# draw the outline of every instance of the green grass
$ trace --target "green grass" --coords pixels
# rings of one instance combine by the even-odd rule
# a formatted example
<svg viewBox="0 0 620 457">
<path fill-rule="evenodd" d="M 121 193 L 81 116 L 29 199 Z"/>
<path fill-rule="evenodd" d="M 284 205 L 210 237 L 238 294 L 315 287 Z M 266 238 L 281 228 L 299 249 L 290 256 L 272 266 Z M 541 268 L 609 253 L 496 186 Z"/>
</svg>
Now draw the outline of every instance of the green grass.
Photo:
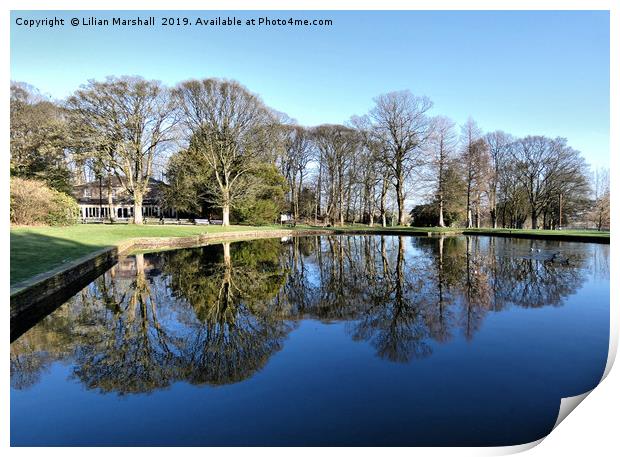
<svg viewBox="0 0 620 457">
<path fill-rule="evenodd" d="M 605 238 L 609 239 L 611 233 L 607 232 L 601 232 L 594 230 L 542 230 L 520 229 L 498 229 L 482 228 L 480 229 L 462 229 L 463 233 L 497 234 L 508 235 L 530 235 L 540 237 L 547 237 L 551 236 L 555 238 L 564 237 L 573 238 L 571 237 L 600 238 Z"/>
<path fill-rule="evenodd" d="M 206 233 L 217 233 L 250 230 L 269 230 L 277 226 L 252 227 L 248 226 L 232 226 L 225 228 L 218 226 L 181 226 L 171 225 L 167 226 L 153 225 L 138 226 L 134 225 L 94 225 L 78 225 L 66 227 L 22 227 L 12 228 L 10 232 L 10 279 L 11 285 L 57 267 L 103 248 L 113 246 L 124 240 L 140 237 L 180 237 L 196 235 Z"/>
</svg>

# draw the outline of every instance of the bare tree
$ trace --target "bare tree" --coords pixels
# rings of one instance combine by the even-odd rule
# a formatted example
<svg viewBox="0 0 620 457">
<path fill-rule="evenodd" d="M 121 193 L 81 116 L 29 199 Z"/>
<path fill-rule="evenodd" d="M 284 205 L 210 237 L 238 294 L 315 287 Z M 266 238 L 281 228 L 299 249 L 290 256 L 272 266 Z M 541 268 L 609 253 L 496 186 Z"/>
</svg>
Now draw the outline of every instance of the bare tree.
<svg viewBox="0 0 620 457">
<path fill-rule="evenodd" d="M 498 219 L 501 219 L 502 227 L 517 228 L 522 228 L 529 214 L 529 209 L 527 193 L 518 176 L 516 170 L 516 163 L 510 157 L 499 170 L 497 202 L 498 206 Z"/>
<path fill-rule="evenodd" d="M 591 215 L 591 219 L 599 231 L 605 228 L 609 229 L 610 225 L 610 180 L 609 169 L 603 168 L 597 168 L 593 175 L 593 183 L 592 187 L 594 200 Z"/>
<path fill-rule="evenodd" d="M 353 157 L 359 144 L 359 139 L 355 130 L 341 125 L 322 125 L 313 129 L 313 139 L 320 155 L 320 160 L 323 166 L 326 179 L 321 180 L 326 187 L 327 200 L 326 213 L 330 223 L 344 225 L 345 219 L 345 178 L 348 172 Z"/>
<path fill-rule="evenodd" d="M 259 98 L 237 82 L 217 79 L 206 79 L 201 81 L 191 80 L 180 84 L 174 92 L 183 113 L 183 124 L 187 131 L 187 138 L 191 147 L 195 148 L 208 164 L 214 174 L 213 193 L 216 197 L 214 203 L 222 208 L 224 226 L 230 225 L 230 208 L 249 194 L 253 190 L 250 174 L 259 160 L 269 152 L 268 139 L 274 126 L 274 118 L 268 109 Z"/>
<path fill-rule="evenodd" d="M 551 175 L 552 184 L 549 189 L 550 193 L 542 212 L 544 229 L 555 229 L 565 222 L 575 218 L 583 219 L 589 205 L 589 200 L 591 191 L 589 183 L 589 167 L 583 158 L 580 152 L 568 146 L 564 138 L 556 139 L 560 154 L 553 158 L 552 165 L 553 171 Z"/>
<path fill-rule="evenodd" d="M 156 81 L 148 81 L 140 77 L 108 77 L 103 83 L 91 80 L 66 101 L 74 121 L 80 124 L 79 131 L 85 135 L 92 145 L 92 154 L 104 156 L 111 169 L 131 196 L 134 204 L 133 222 L 137 224 L 143 224 L 142 209 L 143 198 L 149 187 L 155 158 L 164 153 L 166 147 L 175 137 L 175 128 L 178 122 L 177 110 L 171 100 L 169 90 Z"/>
<path fill-rule="evenodd" d="M 436 199 L 438 204 L 439 216 L 438 226 L 445 227 L 444 218 L 444 211 L 446 194 L 449 192 L 447 174 L 449 164 L 452 159 L 456 146 L 456 135 L 454 129 L 454 123 L 449 119 L 443 116 L 439 116 L 432 119 L 432 123 L 431 134 L 429 140 L 430 164 L 432 171 L 431 179 L 434 183 Z"/>
<path fill-rule="evenodd" d="M 508 158 L 509 150 L 509 146 L 513 139 L 510 135 L 500 131 L 495 131 L 485 135 L 485 140 L 487 144 L 491 161 L 488 177 L 488 193 L 491 222 L 492 228 L 497 228 L 498 219 L 497 214 L 497 198 L 500 181 L 501 171 L 506 165 Z"/>
<path fill-rule="evenodd" d="M 289 185 L 291 200 L 291 204 L 295 221 L 299 220 L 299 202 L 304 182 L 308 174 L 308 165 L 312 159 L 312 149 L 311 136 L 309 131 L 302 127 L 297 125 L 282 125 L 284 136 L 284 148 L 281 160 L 281 170 Z"/>
<path fill-rule="evenodd" d="M 474 224 L 472 208 L 475 206 L 479 211 L 481 188 L 485 172 L 485 168 L 488 163 L 488 152 L 486 143 L 480 138 L 481 134 L 477 125 L 473 119 L 469 118 L 462 128 L 462 151 L 461 158 L 465 173 L 466 183 L 466 197 L 467 228 L 472 228 Z M 479 226 L 480 220 L 478 213 L 475 224 Z"/>
<path fill-rule="evenodd" d="M 369 116 L 352 116 L 350 123 L 357 130 L 360 141 L 359 155 L 358 178 L 361 189 L 361 219 L 370 226 L 374 225 L 375 212 L 377 207 L 377 188 L 378 184 L 384 181 L 386 185 L 385 194 L 387 190 L 388 179 L 385 175 L 389 172 L 384 160 L 382 152 L 382 146 L 374 137 L 372 131 L 372 125 Z M 380 215 L 384 227 L 385 225 L 385 200 L 382 205 L 379 205 Z"/>
<path fill-rule="evenodd" d="M 515 172 L 528 197 L 530 209 L 531 227 L 535 229 L 539 227 L 539 216 L 544 215 L 543 225 L 546 229 L 549 225 L 547 215 L 556 204 L 562 195 L 567 201 L 569 196 L 574 199 L 588 190 L 585 175 L 586 165 L 579 153 L 566 145 L 566 140 L 562 138 L 551 139 L 543 136 L 529 136 L 517 140 L 511 144 L 510 151 L 515 164 Z"/>
<path fill-rule="evenodd" d="M 376 139 L 381 143 L 384 156 L 384 162 L 390 169 L 394 182 L 396 193 L 398 209 L 398 225 L 404 225 L 406 221 L 405 198 L 405 189 L 406 181 L 415 167 L 421 165 L 423 146 L 427 140 L 430 132 L 427 111 L 433 106 L 429 98 L 414 96 L 410 91 L 398 91 L 378 96 L 375 100 L 375 106 L 369 114 L 373 127 L 373 133 Z"/>
</svg>

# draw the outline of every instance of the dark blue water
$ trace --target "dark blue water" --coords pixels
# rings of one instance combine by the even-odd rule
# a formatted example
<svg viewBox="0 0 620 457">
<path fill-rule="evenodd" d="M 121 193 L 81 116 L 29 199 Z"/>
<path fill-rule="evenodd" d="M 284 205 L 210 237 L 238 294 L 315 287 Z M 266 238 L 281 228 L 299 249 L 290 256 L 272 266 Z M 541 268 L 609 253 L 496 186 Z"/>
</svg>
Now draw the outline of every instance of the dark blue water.
<svg viewBox="0 0 620 457">
<path fill-rule="evenodd" d="M 606 364 L 609 332 L 609 245 L 478 237 L 333 236 L 252 241 L 132 256 L 122 261 L 11 344 L 11 445 L 509 445 L 533 441 L 548 434 L 555 422 L 561 398 L 579 394 L 596 387 Z"/>
</svg>

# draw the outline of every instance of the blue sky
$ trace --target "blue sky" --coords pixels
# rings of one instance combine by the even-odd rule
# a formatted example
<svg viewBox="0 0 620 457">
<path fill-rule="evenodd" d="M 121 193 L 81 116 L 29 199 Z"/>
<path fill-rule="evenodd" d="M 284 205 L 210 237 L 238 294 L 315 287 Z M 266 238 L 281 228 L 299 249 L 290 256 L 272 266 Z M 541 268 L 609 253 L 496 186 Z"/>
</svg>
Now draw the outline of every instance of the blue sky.
<svg viewBox="0 0 620 457">
<path fill-rule="evenodd" d="M 373 106 L 372 98 L 379 94 L 404 88 L 434 101 L 433 114 L 443 114 L 462 124 L 470 114 L 485 131 L 501 129 L 516 135 L 537 134 L 568 137 L 569 144 L 577 149 L 595 166 L 609 166 L 609 12 L 514 12 L 387 12 L 319 11 L 297 12 L 65 12 L 12 12 L 11 27 L 11 79 L 29 83 L 58 99 L 66 96 L 90 78 L 100 79 L 108 75 L 138 75 L 172 84 L 191 78 L 218 77 L 237 79 L 275 109 L 285 112 L 305 125 L 346 122 L 351 116 L 364 114 Z M 264 16 L 333 19 L 332 27 L 222 27 L 200 26 L 176 27 L 83 27 L 27 28 L 15 25 L 15 18 L 61 17 L 67 19 L 94 16 L 132 18 L 138 16 L 161 16 L 207 18 L 234 16 L 245 19 Z"/>
</svg>

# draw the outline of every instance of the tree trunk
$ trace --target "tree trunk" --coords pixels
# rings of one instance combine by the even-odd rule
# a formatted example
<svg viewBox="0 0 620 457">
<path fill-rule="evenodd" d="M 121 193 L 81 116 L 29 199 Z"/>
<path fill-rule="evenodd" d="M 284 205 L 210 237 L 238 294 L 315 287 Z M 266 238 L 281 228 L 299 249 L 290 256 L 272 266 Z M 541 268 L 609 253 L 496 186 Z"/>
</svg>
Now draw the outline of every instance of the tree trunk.
<svg viewBox="0 0 620 457">
<path fill-rule="evenodd" d="M 143 225 L 142 206 L 143 197 L 142 192 L 134 191 L 134 206 L 133 204 L 134 211 L 133 220 L 134 224 Z"/>
<path fill-rule="evenodd" d="M 230 220 L 229 216 L 230 212 L 230 205 L 225 203 L 222 207 L 222 226 L 229 226 L 230 224 Z"/>
<path fill-rule="evenodd" d="M 532 209 L 531 214 L 531 225 L 533 230 L 537 229 L 537 217 L 538 215 L 535 209 Z"/>
<path fill-rule="evenodd" d="M 331 172 L 329 177 L 328 175 L 328 183 L 330 183 L 330 193 L 328 197 L 327 206 L 327 210 L 328 220 L 331 225 L 335 225 L 336 221 L 337 204 L 336 199 L 337 199 L 336 192 L 336 176 Z"/>
<path fill-rule="evenodd" d="M 497 223 L 497 207 L 496 194 L 494 190 L 492 197 L 492 201 L 490 213 L 491 219 L 492 228 L 496 229 L 498 224 Z"/>
<path fill-rule="evenodd" d="M 443 214 L 443 198 L 444 197 L 440 196 L 439 203 L 439 220 L 438 225 L 441 227 L 445 227 L 444 219 Z"/>
<path fill-rule="evenodd" d="M 387 226 L 386 215 L 386 207 L 387 185 L 387 180 L 384 176 L 384 178 L 382 182 L 382 187 L 380 205 L 380 210 L 382 222 L 382 227 L 386 227 Z"/>
<path fill-rule="evenodd" d="M 230 226 L 230 196 L 229 189 L 225 188 L 222 191 L 222 226 Z"/>
<path fill-rule="evenodd" d="M 470 185 L 468 182 L 467 195 L 467 228 L 472 228 L 473 225 L 472 220 L 471 199 L 471 190 Z"/>
<path fill-rule="evenodd" d="M 318 218 L 321 213 L 321 192 L 322 170 L 322 160 L 320 160 L 319 166 L 319 170 L 317 183 L 315 197 L 315 224 L 319 223 L 318 222 Z"/>
<path fill-rule="evenodd" d="M 400 226 L 405 224 L 405 214 L 404 195 L 402 187 L 403 186 L 399 183 L 396 188 L 397 192 L 398 217 L 398 225 Z"/>
<path fill-rule="evenodd" d="M 344 226 L 344 215 L 343 206 L 344 200 L 343 179 L 340 175 L 339 177 L 338 196 L 339 201 L 338 204 L 339 222 L 340 226 Z"/>
<path fill-rule="evenodd" d="M 291 197 L 293 219 L 297 220 L 298 216 L 298 212 L 297 191 L 297 187 L 295 182 L 292 186 Z"/>
<path fill-rule="evenodd" d="M 114 222 L 116 215 L 113 206 L 112 190 L 111 181 L 111 177 L 108 173 L 107 180 L 107 191 L 108 209 L 110 222 Z"/>
<path fill-rule="evenodd" d="M 303 184 L 303 175 L 300 175 L 300 178 L 297 193 L 295 202 L 295 206 L 294 223 L 296 224 L 300 215 L 299 212 L 299 206 L 300 196 L 302 192 Z"/>
<path fill-rule="evenodd" d="M 441 142 L 441 150 L 439 162 L 438 190 L 439 204 L 439 218 L 438 225 L 441 227 L 445 227 L 444 217 L 443 213 L 444 201 L 444 190 L 443 186 L 444 182 L 444 164 L 446 159 L 444 154 L 443 139 Z"/>
</svg>

